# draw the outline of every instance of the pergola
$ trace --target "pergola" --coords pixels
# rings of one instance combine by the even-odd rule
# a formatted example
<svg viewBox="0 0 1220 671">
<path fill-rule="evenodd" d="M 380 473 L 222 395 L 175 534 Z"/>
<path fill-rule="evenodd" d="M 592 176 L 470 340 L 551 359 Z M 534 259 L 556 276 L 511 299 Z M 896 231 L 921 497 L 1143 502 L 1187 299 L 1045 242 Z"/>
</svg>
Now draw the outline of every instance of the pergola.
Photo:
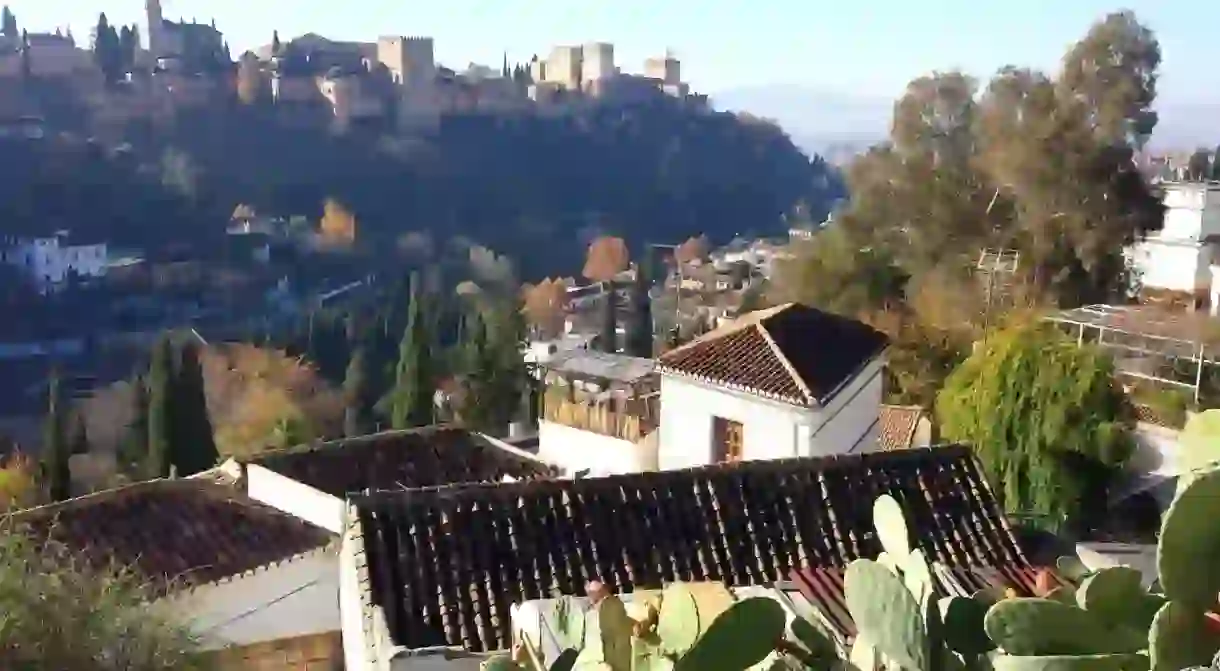
<svg viewBox="0 0 1220 671">
<path fill-rule="evenodd" d="M 1047 321 L 1059 324 L 1076 334 L 1079 343 L 1092 342 L 1113 352 L 1118 373 L 1126 376 L 1189 389 L 1197 403 L 1205 366 L 1216 365 L 1216 349 L 1220 342 L 1220 321 L 1203 313 L 1171 311 L 1153 306 L 1090 305 L 1060 312 L 1046 317 Z M 1155 364 L 1162 361 L 1185 361 L 1193 364 L 1193 379 L 1185 381 L 1160 375 Z"/>
</svg>

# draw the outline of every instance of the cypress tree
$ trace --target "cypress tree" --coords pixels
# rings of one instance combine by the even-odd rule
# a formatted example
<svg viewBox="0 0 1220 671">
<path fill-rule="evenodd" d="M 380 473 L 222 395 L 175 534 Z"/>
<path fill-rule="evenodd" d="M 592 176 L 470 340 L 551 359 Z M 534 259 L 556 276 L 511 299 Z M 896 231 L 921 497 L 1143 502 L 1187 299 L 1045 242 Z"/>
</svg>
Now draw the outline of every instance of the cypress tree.
<svg viewBox="0 0 1220 671">
<path fill-rule="evenodd" d="M 373 392 L 373 376 L 369 364 L 369 359 L 363 347 L 357 347 L 350 358 L 343 385 L 344 407 L 344 434 L 349 437 L 364 435 L 372 431 L 371 411 Z"/>
<path fill-rule="evenodd" d="M 174 404 L 173 381 L 173 347 L 169 337 L 164 337 L 154 346 L 148 374 L 148 408 L 147 412 L 148 440 L 148 449 L 144 461 L 144 476 L 152 478 L 162 478 L 170 475 Z"/>
<path fill-rule="evenodd" d="M 73 420 L 68 440 L 71 455 L 89 454 L 89 440 L 86 422 L 83 412 L 78 411 L 72 414 Z"/>
<path fill-rule="evenodd" d="M 174 440 L 171 446 L 171 461 L 179 476 L 189 476 L 214 467 L 219 459 L 206 402 L 205 383 L 200 358 L 199 344 L 189 340 L 180 348 L 179 365 L 173 379 L 173 413 L 170 433 Z"/>
<path fill-rule="evenodd" d="M 616 293 L 613 281 L 609 281 L 601 305 L 601 315 L 602 319 L 599 343 L 601 351 L 613 354 L 617 352 L 617 317 L 616 313 L 617 303 Z"/>
<path fill-rule="evenodd" d="M 52 501 L 62 501 L 71 497 L 71 475 L 70 466 L 71 446 L 66 436 L 59 376 L 58 371 L 52 371 L 48 384 L 48 404 L 44 427 L 43 461 L 43 475 L 47 485 L 48 494 Z"/>
<path fill-rule="evenodd" d="M 396 430 L 431 424 L 433 419 L 433 399 L 435 391 L 435 382 L 431 366 L 432 350 L 426 317 L 423 313 L 423 296 L 419 289 L 419 277 L 413 273 L 411 278 L 410 301 L 406 326 L 399 347 L 399 357 L 396 371 L 391 410 L 391 424 Z"/>
<path fill-rule="evenodd" d="M 125 433 L 118 447 L 118 457 L 120 468 L 129 475 L 140 475 L 149 452 L 149 399 L 148 388 L 144 376 L 136 375 L 131 382 L 131 419 L 125 428 Z"/>
<path fill-rule="evenodd" d="M 627 332 L 626 353 L 632 356 L 650 359 L 653 355 L 653 324 L 651 311 L 649 264 L 645 262 L 637 265 L 635 279 L 632 286 L 631 297 L 632 309 L 630 313 L 631 322 Z"/>
</svg>

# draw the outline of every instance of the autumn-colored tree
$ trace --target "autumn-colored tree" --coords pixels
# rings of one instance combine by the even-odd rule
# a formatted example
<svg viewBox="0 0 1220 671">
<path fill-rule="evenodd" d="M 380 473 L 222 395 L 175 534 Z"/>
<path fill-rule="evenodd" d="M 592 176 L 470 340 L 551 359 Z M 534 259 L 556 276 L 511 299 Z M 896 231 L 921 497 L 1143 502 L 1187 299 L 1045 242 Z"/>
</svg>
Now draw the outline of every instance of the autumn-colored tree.
<svg viewBox="0 0 1220 671">
<path fill-rule="evenodd" d="M 324 204 L 324 213 L 319 225 L 321 237 L 326 244 L 333 245 L 348 246 L 355 241 L 357 233 L 357 224 L 355 215 L 344 205 L 335 199 L 327 199 Z"/>
<path fill-rule="evenodd" d="M 287 446 L 291 441 L 306 442 L 310 440 L 337 436 L 341 433 L 344 408 L 342 395 L 323 380 L 315 369 L 303 360 L 279 350 L 242 344 L 209 345 L 201 354 L 209 413 L 214 430 L 216 447 L 221 456 L 243 456 L 256 453 L 268 447 Z"/>
<path fill-rule="evenodd" d="M 567 285 L 560 279 L 547 278 L 535 285 L 525 285 L 522 292 L 526 317 L 530 325 L 535 328 L 542 338 L 554 338 L 562 333 L 568 304 Z"/>
<path fill-rule="evenodd" d="M 38 466 L 31 459 L 20 453 L 7 455 L 0 466 L 0 514 L 34 505 L 39 501 L 38 480 Z"/>
<path fill-rule="evenodd" d="M 710 251 L 710 243 L 705 235 L 699 235 L 688 239 L 679 245 L 674 252 L 674 257 L 677 262 L 685 264 L 706 258 Z"/>
<path fill-rule="evenodd" d="M 619 273 L 627 269 L 630 261 L 629 251 L 625 242 L 621 237 L 604 236 L 596 239 L 590 244 L 582 274 L 586 278 L 595 282 L 609 282 Z"/>
<path fill-rule="evenodd" d="M 239 99 L 243 104 L 252 105 L 258 102 L 261 98 L 263 90 L 263 81 L 260 64 L 256 55 L 248 51 L 239 58 L 237 73 L 237 94 Z"/>
</svg>

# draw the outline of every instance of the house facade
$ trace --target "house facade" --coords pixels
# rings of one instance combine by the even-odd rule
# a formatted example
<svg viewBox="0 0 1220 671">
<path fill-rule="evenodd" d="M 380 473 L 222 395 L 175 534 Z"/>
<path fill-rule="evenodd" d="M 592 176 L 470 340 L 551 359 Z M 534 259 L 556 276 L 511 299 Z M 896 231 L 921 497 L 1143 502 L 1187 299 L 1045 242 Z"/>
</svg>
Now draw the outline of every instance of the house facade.
<svg viewBox="0 0 1220 671">
<path fill-rule="evenodd" d="M 3 261 L 20 269 L 27 278 L 44 293 L 64 283 L 70 276 L 75 275 L 83 279 L 101 277 L 105 275 L 107 267 L 107 244 L 101 243 L 73 244 L 65 234 L 50 237 L 13 240 L 7 241 L 0 255 Z"/>
<path fill-rule="evenodd" d="M 1140 288 L 1146 294 L 1168 293 L 1184 296 L 1197 304 L 1207 302 L 1212 292 L 1213 283 L 1211 266 L 1217 262 L 1217 250 L 1220 246 L 1220 183 L 1167 183 L 1162 185 L 1165 210 L 1163 229 L 1149 235 L 1146 239 L 1135 244 L 1129 251 L 1131 262 L 1139 277 Z"/>
<path fill-rule="evenodd" d="M 663 470 L 729 461 L 817 456 L 870 451 L 877 446 L 886 336 L 861 323 L 793 303 L 743 316 L 689 344 L 665 354 L 659 361 L 661 400 L 658 463 Z"/>
</svg>

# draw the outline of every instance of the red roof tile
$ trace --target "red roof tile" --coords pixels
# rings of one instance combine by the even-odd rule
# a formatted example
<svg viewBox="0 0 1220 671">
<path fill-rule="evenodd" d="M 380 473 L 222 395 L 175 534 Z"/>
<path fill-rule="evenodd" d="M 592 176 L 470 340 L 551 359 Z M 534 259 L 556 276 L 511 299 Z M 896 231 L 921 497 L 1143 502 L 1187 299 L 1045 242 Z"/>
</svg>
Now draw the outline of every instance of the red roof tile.
<svg viewBox="0 0 1220 671">
<path fill-rule="evenodd" d="M 863 323 L 798 304 L 787 304 L 774 308 L 750 313 L 662 356 L 658 364 L 660 372 L 682 375 L 803 406 L 824 405 L 866 365 L 886 348 L 888 341 L 885 335 Z"/>
<path fill-rule="evenodd" d="M 921 419 L 925 418 L 925 411 L 920 406 L 909 406 L 881 405 L 879 412 L 879 432 L 878 445 L 880 449 L 885 450 L 906 449 L 912 446 Z"/>
<path fill-rule="evenodd" d="M 134 484 L 20 512 L 13 515 L 13 522 L 37 539 L 50 540 L 79 555 L 90 564 L 100 567 L 115 562 L 136 571 L 152 582 L 170 588 L 201 585 L 252 570 L 326 545 L 335 536 L 326 530 L 248 498 L 232 486 L 202 477 L 172 480 L 156 480 Z"/>
</svg>

